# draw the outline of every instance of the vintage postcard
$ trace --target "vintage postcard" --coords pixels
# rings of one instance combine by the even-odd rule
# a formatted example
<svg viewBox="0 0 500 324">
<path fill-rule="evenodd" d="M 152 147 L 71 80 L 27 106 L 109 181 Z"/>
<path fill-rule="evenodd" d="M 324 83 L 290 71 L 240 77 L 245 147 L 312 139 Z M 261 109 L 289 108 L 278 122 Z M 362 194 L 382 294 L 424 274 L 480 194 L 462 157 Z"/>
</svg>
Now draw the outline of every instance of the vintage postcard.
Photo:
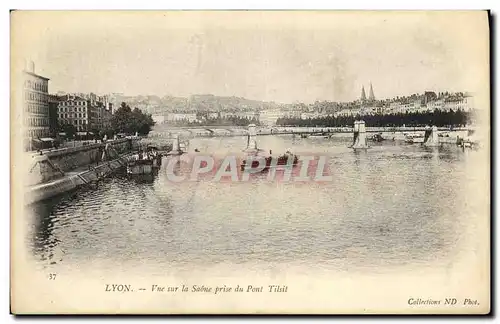
<svg viewBox="0 0 500 324">
<path fill-rule="evenodd" d="M 490 308 L 490 66 L 489 17 L 488 11 L 29 11 L 11 11 L 11 312 L 15 314 L 489 314 Z"/>
</svg>

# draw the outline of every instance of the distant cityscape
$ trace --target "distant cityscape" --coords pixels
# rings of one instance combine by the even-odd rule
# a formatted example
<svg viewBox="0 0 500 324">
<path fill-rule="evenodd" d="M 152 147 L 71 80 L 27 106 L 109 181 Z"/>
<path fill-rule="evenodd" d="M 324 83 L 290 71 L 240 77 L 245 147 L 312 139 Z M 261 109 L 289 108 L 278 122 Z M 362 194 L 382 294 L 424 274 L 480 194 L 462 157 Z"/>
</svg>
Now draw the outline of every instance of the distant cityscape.
<svg viewBox="0 0 500 324">
<path fill-rule="evenodd" d="M 468 112 L 475 109 L 473 96 L 466 92 L 440 92 L 428 91 L 409 95 L 383 99 L 376 99 L 374 86 L 370 83 L 367 97 L 364 86 L 362 86 L 359 99 L 349 102 L 316 101 L 310 104 L 296 102 L 287 104 L 254 100 L 238 97 L 228 97 L 206 94 L 181 97 L 147 95 L 129 96 L 119 93 L 99 95 L 92 93 L 61 93 L 49 94 L 49 78 L 36 74 L 34 62 L 30 62 L 23 71 L 24 81 L 23 103 L 26 114 L 24 120 L 26 132 L 25 140 L 48 137 L 57 137 L 65 125 L 73 125 L 79 134 L 86 134 L 109 128 L 113 114 L 123 101 L 133 109 L 138 108 L 143 112 L 151 115 L 156 124 L 168 124 L 177 125 L 197 123 L 202 124 L 206 121 L 220 119 L 253 121 L 265 126 L 274 126 L 279 119 L 313 119 L 318 118 L 421 113 L 457 111 Z"/>
</svg>

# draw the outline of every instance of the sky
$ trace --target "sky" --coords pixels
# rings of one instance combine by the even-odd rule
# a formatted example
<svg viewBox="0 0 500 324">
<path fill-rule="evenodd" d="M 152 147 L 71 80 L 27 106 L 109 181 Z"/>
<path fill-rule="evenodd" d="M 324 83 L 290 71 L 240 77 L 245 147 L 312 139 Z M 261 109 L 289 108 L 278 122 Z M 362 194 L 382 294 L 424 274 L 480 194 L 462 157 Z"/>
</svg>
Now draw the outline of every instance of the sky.
<svg viewBox="0 0 500 324">
<path fill-rule="evenodd" d="M 302 12 L 298 11 L 278 12 L 247 12 L 243 11 L 221 12 L 174 11 L 168 12 L 143 11 L 139 12 L 46 12 L 15 12 L 11 17 L 11 41 L 13 68 L 17 69 L 26 60 L 34 61 L 36 73 L 50 78 L 49 92 L 91 92 L 102 94 L 117 92 L 129 95 L 188 96 L 192 94 L 212 94 L 286 103 L 299 102 L 311 103 L 317 100 L 348 101 L 358 99 L 363 85 L 367 93 L 371 81 L 377 99 L 430 91 L 489 91 L 489 54 L 488 25 L 486 12 Z"/>
</svg>

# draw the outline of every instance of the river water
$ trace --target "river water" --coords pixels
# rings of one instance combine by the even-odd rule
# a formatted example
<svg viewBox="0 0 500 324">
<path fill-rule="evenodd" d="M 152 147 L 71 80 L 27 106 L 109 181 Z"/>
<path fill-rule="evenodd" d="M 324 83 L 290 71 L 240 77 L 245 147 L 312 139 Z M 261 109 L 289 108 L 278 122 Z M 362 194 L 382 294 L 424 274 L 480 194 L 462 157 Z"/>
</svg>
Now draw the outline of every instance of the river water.
<svg viewBox="0 0 500 324">
<path fill-rule="evenodd" d="M 349 139 L 297 138 L 282 136 L 258 136 L 259 147 L 279 152 L 292 148 L 295 153 L 327 157 L 327 165 L 332 181 L 318 183 L 313 181 L 295 182 L 270 181 L 263 174 L 247 182 L 219 182 L 207 181 L 172 183 L 167 177 L 165 160 L 158 174 L 152 178 L 129 178 L 123 174 L 106 179 L 95 188 L 82 189 L 29 207 L 32 212 L 27 215 L 31 227 L 25 240 L 36 263 L 43 267 L 71 267 L 77 265 L 90 265 L 111 271 L 123 265 L 154 269 L 175 269 L 183 271 L 208 265 L 226 265 L 264 268 L 278 266 L 290 267 L 311 264 L 327 269 L 346 271 L 387 268 L 410 264 L 416 265 L 449 260 L 459 249 L 466 234 L 464 225 L 470 212 L 466 188 L 466 180 L 473 151 L 464 152 L 454 145 L 432 148 L 389 141 L 374 144 L 367 152 L 354 152 L 348 148 Z M 247 145 L 244 137 L 222 138 L 202 138 L 190 140 L 190 149 L 222 156 L 241 151 Z"/>
</svg>

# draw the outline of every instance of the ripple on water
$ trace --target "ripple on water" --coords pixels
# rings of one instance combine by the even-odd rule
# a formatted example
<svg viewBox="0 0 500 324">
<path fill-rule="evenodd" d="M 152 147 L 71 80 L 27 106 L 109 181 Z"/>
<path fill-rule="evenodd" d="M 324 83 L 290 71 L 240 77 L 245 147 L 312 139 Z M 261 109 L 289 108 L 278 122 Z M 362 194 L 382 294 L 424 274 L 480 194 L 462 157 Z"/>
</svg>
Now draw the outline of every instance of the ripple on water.
<svg viewBox="0 0 500 324">
<path fill-rule="evenodd" d="M 320 267 L 343 269 L 407 263 L 427 262 L 447 254 L 458 239 L 463 211 L 463 197 L 462 182 L 467 166 L 464 159 L 450 148 L 429 151 L 419 146 L 376 146 L 370 151 L 357 154 L 346 148 L 345 141 L 301 141 L 295 150 L 328 155 L 333 182 L 324 183 L 267 183 L 265 176 L 251 183 L 224 183 L 202 182 L 173 184 L 167 179 L 164 167 L 152 182 L 140 182 L 124 177 L 115 177 L 100 183 L 95 190 L 84 190 L 34 205 L 32 233 L 27 239 L 34 255 L 42 262 L 55 262 L 59 265 L 105 261 L 115 266 L 132 261 L 163 267 L 221 263 L 242 264 L 267 263 L 271 266 L 279 264 L 314 264 Z M 241 139 L 196 139 L 198 147 L 228 152 L 235 145 L 242 146 Z M 279 152 L 295 145 L 291 137 L 268 138 L 259 136 L 259 144 Z"/>
</svg>

